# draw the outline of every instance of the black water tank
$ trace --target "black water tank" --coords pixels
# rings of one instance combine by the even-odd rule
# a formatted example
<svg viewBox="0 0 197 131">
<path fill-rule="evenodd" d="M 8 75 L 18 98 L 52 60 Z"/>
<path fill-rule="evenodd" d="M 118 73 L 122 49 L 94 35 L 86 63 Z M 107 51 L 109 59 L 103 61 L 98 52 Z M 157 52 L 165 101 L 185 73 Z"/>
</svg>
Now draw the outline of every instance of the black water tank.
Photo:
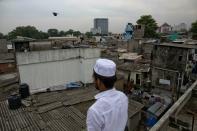
<svg viewBox="0 0 197 131">
<path fill-rule="evenodd" d="M 11 109 L 18 109 L 21 105 L 21 100 L 20 96 L 16 95 L 12 95 L 8 97 L 8 102 L 10 110 Z"/>
<path fill-rule="evenodd" d="M 29 87 L 26 83 L 22 83 L 21 85 L 20 83 L 19 89 L 19 93 L 21 97 L 21 99 L 25 98 L 29 96 L 30 96 Z"/>
</svg>

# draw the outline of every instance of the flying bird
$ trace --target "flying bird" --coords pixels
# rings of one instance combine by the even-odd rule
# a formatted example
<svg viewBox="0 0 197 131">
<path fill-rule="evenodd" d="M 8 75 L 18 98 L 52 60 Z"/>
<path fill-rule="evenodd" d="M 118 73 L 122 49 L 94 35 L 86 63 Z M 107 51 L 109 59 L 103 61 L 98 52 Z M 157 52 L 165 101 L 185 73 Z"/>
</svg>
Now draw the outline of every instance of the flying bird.
<svg viewBox="0 0 197 131">
<path fill-rule="evenodd" d="M 53 12 L 53 15 L 56 16 L 59 14 L 57 12 Z"/>
</svg>

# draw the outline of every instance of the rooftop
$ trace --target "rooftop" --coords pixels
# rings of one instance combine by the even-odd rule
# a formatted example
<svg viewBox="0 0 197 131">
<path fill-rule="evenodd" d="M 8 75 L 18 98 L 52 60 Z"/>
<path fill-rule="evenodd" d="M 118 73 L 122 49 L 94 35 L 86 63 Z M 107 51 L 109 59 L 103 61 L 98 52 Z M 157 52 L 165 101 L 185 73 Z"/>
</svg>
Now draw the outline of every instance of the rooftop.
<svg viewBox="0 0 197 131">
<path fill-rule="evenodd" d="M 161 43 L 163 44 L 159 44 L 159 46 L 167 46 L 179 48 L 193 49 L 197 49 L 197 44 L 184 44 L 170 43 Z"/>
<path fill-rule="evenodd" d="M 124 63 L 120 65 L 117 67 L 119 70 L 131 71 L 140 72 L 149 72 L 150 68 L 150 64 L 144 64 L 130 63 Z"/>
<path fill-rule="evenodd" d="M 141 59 L 142 55 L 138 55 L 137 53 L 123 53 L 119 58 L 119 59 L 132 60 L 133 61 Z"/>
<path fill-rule="evenodd" d="M 89 107 L 93 104 L 94 100 L 94 95 L 99 92 L 90 84 L 89 87 L 77 89 L 52 92 L 41 93 L 33 95 L 26 99 L 22 101 L 26 105 L 30 104 L 30 106 L 24 106 L 16 110 L 10 110 L 6 101 L 0 101 L 0 130 L 3 131 L 13 131 L 11 130 L 30 131 L 57 131 L 61 130 L 72 131 L 82 131 L 86 129 L 86 113 Z M 143 105 L 139 103 L 129 99 L 129 117 L 131 117 L 141 110 L 143 107 Z"/>
<path fill-rule="evenodd" d="M 47 39 L 52 40 L 71 40 L 76 41 L 74 40 L 79 40 L 79 38 L 73 36 L 70 36 L 66 37 L 50 37 Z"/>
<path fill-rule="evenodd" d="M 171 26 L 169 24 L 165 22 L 162 26 Z"/>
<path fill-rule="evenodd" d="M 26 42 L 35 41 L 35 39 L 27 37 L 17 36 L 17 38 L 12 40 L 14 42 Z"/>
</svg>

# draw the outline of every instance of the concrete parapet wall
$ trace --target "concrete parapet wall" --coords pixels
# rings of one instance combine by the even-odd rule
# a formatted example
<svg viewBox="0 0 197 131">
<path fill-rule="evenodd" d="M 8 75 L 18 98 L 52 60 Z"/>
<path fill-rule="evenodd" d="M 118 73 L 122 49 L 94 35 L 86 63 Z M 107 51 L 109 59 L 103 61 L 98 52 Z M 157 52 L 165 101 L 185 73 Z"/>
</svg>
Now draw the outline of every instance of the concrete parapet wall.
<svg viewBox="0 0 197 131">
<path fill-rule="evenodd" d="M 20 76 L 20 80 L 22 83 L 26 83 L 30 86 L 30 90 L 32 93 L 41 91 L 45 90 L 50 87 L 53 86 L 65 84 L 70 82 L 81 81 L 84 83 L 92 83 L 92 76 L 93 70 L 92 70 L 96 60 L 100 57 L 100 49 L 96 48 L 78 48 L 74 49 L 65 49 L 57 50 L 39 51 L 22 53 L 20 52 L 16 54 L 17 62 L 18 67 Z"/>
<path fill-rule="evenodd" d="M 6 39 L 0 39 L 0 53 L 7 53 L 8 51 L 7 47 L 7 43 Z"/>
<path fill-rule="evenodd" d="M 53 50 L 41 51 L 25 52 L 27 53 L 22 52 L 18 52 L 16 53 L 17 63 L 18 65 L 29 64 L 43 63 L 46 62 L 61 61 L 76 58 L 85 58 L 83 59 L 95 58 L 99 56 L 100 56 L 100 50 L 99 50 L 96 48 L 85 48 L 79 49 L 81 48 L 77 48 L 75 49 L 65 49 Z"/>
<path fill-rule="evenodd" d="M 14 59 L 14 53 L 0 53 L 0 60 Z"/>
<path fill-rule="evenodd" d="M 41 51 L 25 52 L 27 53 L 22 52 L 18 52 L 16 53 L 17 63 L 18 65 L 31 64 L 42 63 L 46 62 L 61 61 L 73 58 L 75 58 L 79 57 L 79 49 L 67 49 L 63 50 L 53 50 Z"/>
</svg>

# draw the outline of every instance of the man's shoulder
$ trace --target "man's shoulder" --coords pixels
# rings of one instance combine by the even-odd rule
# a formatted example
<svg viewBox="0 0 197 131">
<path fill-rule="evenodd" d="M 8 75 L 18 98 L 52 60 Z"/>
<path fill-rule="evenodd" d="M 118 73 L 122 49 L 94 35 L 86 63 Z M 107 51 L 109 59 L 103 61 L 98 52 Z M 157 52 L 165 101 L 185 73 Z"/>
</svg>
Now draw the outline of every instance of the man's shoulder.
<svg viewBox="0 0 197 131">
<path fill-rule="evenodd" d="M 93 112 L 98 114 L 102 114 L 103 112 L 103 106 L 105 105 L 101 100 L 97 100 L 93 105 L 91 105 L 89 109 L 88 110 L 88 111 Z"/>
<path fill-rule="evenodd" d="M 99 99 L 97 99 L 93 105 L 88 109 L 93 110 L 97 112 L 102 114 L 103 113 L 106 111 L 110 110 L 111 108 L 111 102 L 114 100 L 110 101 L 108 100 L 111 100 L 107 98 L 109 98 L 109 96 L 107 97 L 103 97 Z"/>
<path fill-rule="evenodd" d="M 108 102 L 106 100 L 106 98 L 100 98 L 99 100 L 98 98 L 90 108 L 99 108 L 104 107 L 102 106 L 108 104 Z"/>
<path fill-rule="evenodd" d="M 127 97 L 122 91 L 116 90 L 116 93 L 120 96 L 125 98 L 126 100 L 127 98 Z"/>
<path fill-rule="evenodd" d="M 99 113 L 102 112 L 109 110 L 110 110 L 113 104 L 111 103 L 113 103 L 118 100 L 118 101 L 125 102 L 127 103 L 128 101 L 128 99 L 126 95 L 122 92 L 115 89 L 114 88 L 113 93 L 112 92 L 109 96 L 100 98 L 96 100 L 94 104 L 89 108 L 89 110 L 93 110 L 99 112 Z"/>
</svg>

